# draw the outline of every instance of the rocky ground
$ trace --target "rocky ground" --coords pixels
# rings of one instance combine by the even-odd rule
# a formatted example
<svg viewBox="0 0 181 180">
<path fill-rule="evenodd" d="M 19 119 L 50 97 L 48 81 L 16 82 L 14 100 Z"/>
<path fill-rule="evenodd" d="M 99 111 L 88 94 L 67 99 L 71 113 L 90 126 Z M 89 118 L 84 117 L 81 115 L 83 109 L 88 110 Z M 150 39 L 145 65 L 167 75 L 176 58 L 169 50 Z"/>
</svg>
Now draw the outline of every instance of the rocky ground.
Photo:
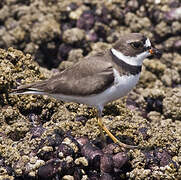
<svg viewBox="0 0 181 180">
<path fill-rule="evenodd" d="M 129 179 L 181 179 L 181 53 L 181 42 L 180 38 L 181 32 L 181 4 L 179 0 L 147 0 L 143 1 L 133 0 L 110 0 L 68 0 L 64 1 L 58 0 L 34 0 L 25 2 L 20 0 L 7 0 L 0 2 L 0 49 L 0 86 L 0 179 L 4 180 L 47 179 L 56 180 L 60 179 L 69 180 L 73 179 L 77 180 L 96 179 L 108 180 Z M 141 146 L 138 149 L 123 151 L 107 137 L 107 146 L 102 147 L 100 139 L 99 129 L 95 117 L 95 113 L 93 109 L 83 105 L 59 102 L 46 96 L 15 96 L 7 93 L 19 84 L 24 84 L 44 79 L 73 64 L 83 57 L 108 48 L 121 36 L 129 32 L 142 32 L 150 38 L 156 47 L 163 50 L 163 56 L 159 59 L 149 59 L 145 60 L 141 78 L 137 86 L 127 97 L 109 104 L 104 109 L 104 121 L 107 127 L 124 143 Z"/>
</svg>

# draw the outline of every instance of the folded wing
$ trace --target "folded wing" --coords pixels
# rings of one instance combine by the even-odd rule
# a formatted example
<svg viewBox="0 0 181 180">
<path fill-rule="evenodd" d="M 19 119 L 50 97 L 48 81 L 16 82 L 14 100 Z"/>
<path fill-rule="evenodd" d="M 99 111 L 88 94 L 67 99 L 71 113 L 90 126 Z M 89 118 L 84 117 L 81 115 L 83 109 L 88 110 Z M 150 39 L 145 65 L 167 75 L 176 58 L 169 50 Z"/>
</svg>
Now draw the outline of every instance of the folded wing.
<svg viewBox="0 0 181 180">
<path fill-rule="evenodd" d="M 104 61 L 100 58 L 95 59 L 97 58 L 91 59 L 93 58 L 88 58 L 85 60 L 83 60 L 73 66 L 54 76 L 47 80 L 42 81 L 38 82 L 28 85 L 23 85 L 12 91 L 13 93 L 18 94 L 28 94 L 28 92 L 30 92 L 29 94 L 62 94 L 67 95 L 84 96 L 102 92 L 104 90 L 108 87 L 111 86 L 114 81 L 113 67 L 112 66 L 110 62 L 106 62 Z"/>
</svg>

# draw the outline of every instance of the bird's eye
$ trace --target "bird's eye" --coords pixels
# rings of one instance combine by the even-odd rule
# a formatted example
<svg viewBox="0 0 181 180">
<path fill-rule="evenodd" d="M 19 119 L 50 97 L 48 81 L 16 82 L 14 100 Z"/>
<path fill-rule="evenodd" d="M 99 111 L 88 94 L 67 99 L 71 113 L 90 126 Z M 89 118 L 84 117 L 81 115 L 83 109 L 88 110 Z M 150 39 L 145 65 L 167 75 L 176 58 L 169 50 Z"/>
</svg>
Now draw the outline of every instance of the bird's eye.
<svg viewBox="0 0 181 180">
<path fill-rule="evenodd" d="M 143 43 L 141 42 L 133 42 L 129 44 L 131 45 L 131 46 L 136 49 L 143 47 Z"/>
</svg>

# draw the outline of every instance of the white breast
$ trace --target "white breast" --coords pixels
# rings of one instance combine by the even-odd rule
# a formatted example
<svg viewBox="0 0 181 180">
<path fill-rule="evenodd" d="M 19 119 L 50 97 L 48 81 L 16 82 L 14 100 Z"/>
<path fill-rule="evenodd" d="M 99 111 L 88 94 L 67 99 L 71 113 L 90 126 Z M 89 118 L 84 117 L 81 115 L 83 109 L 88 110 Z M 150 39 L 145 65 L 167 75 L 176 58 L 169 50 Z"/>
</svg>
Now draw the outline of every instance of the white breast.
<svg viewBox="0 0 181 180">
<path fill-rule="evenodd" d="M 126 76 L 128 75 L 120 76 L 118 72 L 118 71 L 114 69 L 114 74 L 115 80 L 113 85 L 103 92 L 101 93 L 88 96 L 80 97 L 82 96 L 76 96 L 58 95 L 57 94 L 51 95 L 54 97 L 61 100 L 68 102 L 75 102 L 89 105 L 98 107 L 103 106 L 109 102 L 110 102 L 124 96 L 135 86 L 139 79 L 140 75 L 140 72 L 138 75 L 134 75 Z"/>
</svg>

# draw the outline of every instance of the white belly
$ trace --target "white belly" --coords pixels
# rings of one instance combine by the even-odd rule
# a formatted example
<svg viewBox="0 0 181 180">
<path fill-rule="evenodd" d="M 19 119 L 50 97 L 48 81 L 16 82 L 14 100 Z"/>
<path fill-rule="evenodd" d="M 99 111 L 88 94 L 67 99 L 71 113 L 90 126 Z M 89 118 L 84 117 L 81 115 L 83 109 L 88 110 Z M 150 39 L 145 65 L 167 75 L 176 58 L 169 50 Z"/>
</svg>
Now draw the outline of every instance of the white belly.
<svg viewBox="0 0 181 180">
<path fill-rule="evenodd" d="M 103 92 L 101 93 L 88 96 L 82 96 L 84 97 L 78 96 L 70 96 L 59 94 L 61 95 L 53 94 L 55 95 L 51 95 L 57 99 L 58 99 L 62 100 L 66 102 L 75 102 L 83 104 L 88 104 L 86 105 L 98 107 L 103 106 L 107 103 L 120 98 L 121 97 L 125 96 L 136 84 L 138 81 L 140 76 L 140 72 L 138 75 L 124 76 L 120 77 L 117 71 L 115 70 L 114 69 L 115 80 L 113 85 Z"/>
</svg>

